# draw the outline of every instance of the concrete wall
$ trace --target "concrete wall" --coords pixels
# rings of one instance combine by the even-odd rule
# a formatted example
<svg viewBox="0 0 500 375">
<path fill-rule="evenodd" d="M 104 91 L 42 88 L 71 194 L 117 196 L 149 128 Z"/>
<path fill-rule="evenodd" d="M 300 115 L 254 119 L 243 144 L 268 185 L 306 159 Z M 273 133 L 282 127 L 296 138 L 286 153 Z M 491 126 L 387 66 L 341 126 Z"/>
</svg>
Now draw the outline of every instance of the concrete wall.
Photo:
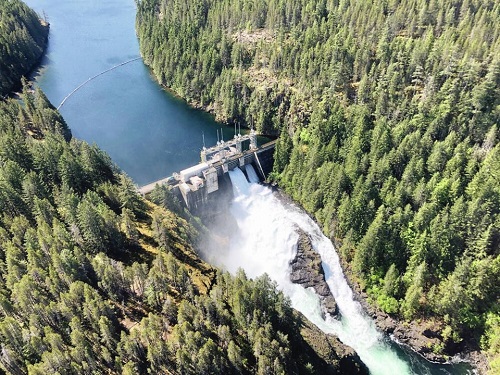
<svg viewBox="0 0 500 375">
<path fill-rule="evenodd" d="M 267 178 L 273 169 L 274 161 L 274 147 L 271 148 L 263 149 L 256 152 L 258 159 L 263 170 L 261 171 L 256 162 L 257 161 L 253 161 L 254 168 L 263 180 L 267 179 Z M 265 174 L 262 177 L 262 172 Z"/>
</svg>

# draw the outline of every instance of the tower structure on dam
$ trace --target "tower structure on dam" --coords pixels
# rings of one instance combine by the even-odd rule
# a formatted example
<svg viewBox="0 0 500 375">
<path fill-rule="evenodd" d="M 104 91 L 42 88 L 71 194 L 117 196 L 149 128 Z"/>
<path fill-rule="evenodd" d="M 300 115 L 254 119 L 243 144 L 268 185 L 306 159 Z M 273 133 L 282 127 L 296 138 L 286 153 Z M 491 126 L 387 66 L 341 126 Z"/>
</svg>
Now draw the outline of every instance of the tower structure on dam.
<svg viewBox="0 0 500 375">
<path fill-rule="evenodd" d="M 210 148 L 203 147 L 201 151 L 201 159 L 202 163 L 213 163 L 218 161 L 222 161 L 229 157 L 239 154 L 243 153 L 243 146 L 246 141 L 249 141 L 249 150 L 257 150 L 257 136 L 256 132 L 252 129 L 249 135 L 240 135 L 242 134 L 235 135 L 233 139 L 226 142 L 222 141 L 218 141 L 216 145 Z"/>
</svg>

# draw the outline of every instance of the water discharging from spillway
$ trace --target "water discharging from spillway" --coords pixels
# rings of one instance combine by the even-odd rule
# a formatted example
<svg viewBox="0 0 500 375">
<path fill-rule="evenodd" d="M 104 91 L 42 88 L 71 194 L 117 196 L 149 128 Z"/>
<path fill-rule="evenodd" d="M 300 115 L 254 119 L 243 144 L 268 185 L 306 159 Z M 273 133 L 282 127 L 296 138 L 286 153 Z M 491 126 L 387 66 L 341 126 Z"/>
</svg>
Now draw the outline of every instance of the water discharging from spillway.
<svg viewBox="0 0 500 375">
<path fill-rule="evenodd" d="M 276 198 L 269 188 L 253 182 L 259 180 L 253 168 L 247 166 L 246 171 L 251 184 L 239 168 L 229 172 L 235 197 L 231 207 L 231 213 L 237 223 L 238 229 L 230 236 L 228 248 L 223 252 L 211 257 L 210 261 L 234 274 L 238 268 L 243 268 L 249 277 L 256 277 L 266 272 L 291 300 L 293 307 L 298 310 L 325 332 L 335 334 L 341 341 L 355 349 L 361 359 L 368 367 L 371 374 L 391 374 L 432 373 L 426 366 L 410 358 L 402 359 L 393 347 L 375 327 L 371 319 L 364 315 L 358 302 L 354 301 L 352 292 L 347 283 L 340 265 L 338 256 L 330 240 L 326 238 L 313 220 L 302 210 L 294 205 L 285 204 Z M 295 256 L 298 235 L 296 231 L 297 227 L 309 234 L 314 248 L 321 256 L 327 282 L 338 305 L 342 318 L 338 320 L 330 317 L 323 319 L 319 299 L 313 290 L 291 283 L 289 276 L 290 262 Z"/>
</svg>

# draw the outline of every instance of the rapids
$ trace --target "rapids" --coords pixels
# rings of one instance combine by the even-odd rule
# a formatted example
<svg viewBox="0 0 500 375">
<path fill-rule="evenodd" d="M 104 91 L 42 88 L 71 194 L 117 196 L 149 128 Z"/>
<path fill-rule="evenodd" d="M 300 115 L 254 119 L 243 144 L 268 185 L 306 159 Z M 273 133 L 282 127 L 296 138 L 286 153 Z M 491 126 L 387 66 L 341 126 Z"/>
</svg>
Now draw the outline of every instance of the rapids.
<svg viewBox="0 0 500 375">
<path fill-rule="evenodd" d="M 301 209 L 295 205 L 285 204 L 276 197 L 270 188 L 256 183 L 259 179 L 252 166 L 246 166 L 245 171 L 251 183 L 239 168 L 229 172 L 233 188 L 234 198 L 230 210 L 238 226 L 229 237 L 229 243 L 226 249 L 207 255 L 208 260 L 234 274 L 239 268 L 243 268 L 249 277 L 256 277 L 266 272 L 290 299 L 294 308 L 298 310 L 325 332 L 338 336 L 342 342 L 354 348 L 362 360 L 368 367 L 371 374 L 424 374 L 463 373 L 455 371 L 449 372 L 454 366 L 434 365 L 415 354 L 402 349 L 378 331 L 373 322 L 363 311 L 359 303 L 354 300 L 352 292 L 344 276 L 335 248 L 329 239 L 323 235 L 316 223 Z M 314 248 L 321 256 L 327 282 L 338 305 L 341 317 L 337 319 L 328 316 L 323 320 L 319 298 L 312 288 L 306 289 L 289 281 L 290 262 L 295 255 L 298 236 L 296 232 L 297 226 L 308 233 Z"/>
</svg>

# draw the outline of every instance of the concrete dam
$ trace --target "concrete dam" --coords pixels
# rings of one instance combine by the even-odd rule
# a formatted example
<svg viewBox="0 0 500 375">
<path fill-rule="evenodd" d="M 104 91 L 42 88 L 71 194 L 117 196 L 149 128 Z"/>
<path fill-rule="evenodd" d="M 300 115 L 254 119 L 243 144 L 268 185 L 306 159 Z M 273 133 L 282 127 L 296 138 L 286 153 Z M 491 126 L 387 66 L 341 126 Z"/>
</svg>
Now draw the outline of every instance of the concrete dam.
<svg viewBox="0 0 500 375">
<path fill-rule="evenodd" d="M 201 162 L 168 177 L 139 188 L 139 192 L 144 195 L 150 192 L 158 185 L 168 185 L 171 191 L 188 210 L 198 216 L 210 216 L 215 215 L 225 209 L 232 199 L 232 187 L 228 172 L 238 167 L 247 175 L 245 166 L 252 165 L 260 180 L 264 181 L 272 170 L 274 161 L 274 151 L 276 140 L 259 146 L 257 144 L 257 135 L 253 129 L 248 135 L 235 135 L 233 139 L 225 142 L 220 140 L 215 146 L 208 148 L 203 147 L 201 151 Z"/>
</svg>

